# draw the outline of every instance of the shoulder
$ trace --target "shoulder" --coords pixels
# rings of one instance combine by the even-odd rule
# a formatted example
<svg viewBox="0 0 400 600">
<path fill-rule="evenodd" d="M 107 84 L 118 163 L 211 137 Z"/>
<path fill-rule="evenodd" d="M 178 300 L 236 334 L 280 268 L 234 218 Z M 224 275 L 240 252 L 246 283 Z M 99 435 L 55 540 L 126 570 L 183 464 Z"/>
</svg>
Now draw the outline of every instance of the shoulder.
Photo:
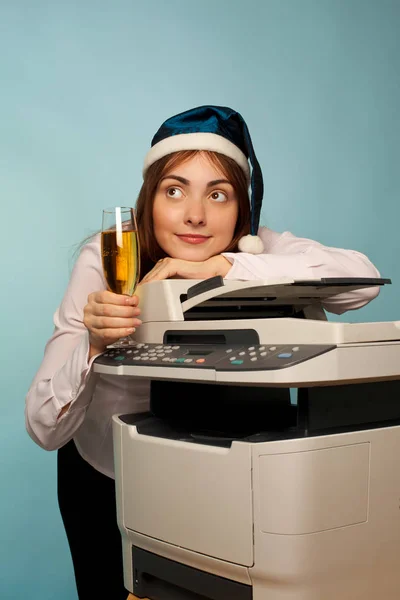
<svg viewBox="0 0 400 600">
<path fill-rule="evenodd" d="M 71 280 L 76 281 L 78 280 L 82 285 L 84 285 L 93 279 L 97 286 L 101 284 L 102 287 L 106 286 L 103 274 L 101 252 L 101 234 L 97 233 L 84 242 L 81 247 L 71 274 Z"/>
<path fill-rule="evenodd" d="M 101 265 L 101 233 L 96 233 L 88 239 L 82 243 L 76 260 L 75 267 L 80 265 L 93 266 Z"/>
<path fill-rule="evenodd" d="M 295 238 L 291 233 L 287 231 L 280 233 L 266 227 L 260 227 L 258 231 L 258 235 L 262 240 L 264 245 L 264 249 L 265 253 L 271 253 L 272 249 L 283 244 L 284 245 L 289 240 Z"/>
</svg>

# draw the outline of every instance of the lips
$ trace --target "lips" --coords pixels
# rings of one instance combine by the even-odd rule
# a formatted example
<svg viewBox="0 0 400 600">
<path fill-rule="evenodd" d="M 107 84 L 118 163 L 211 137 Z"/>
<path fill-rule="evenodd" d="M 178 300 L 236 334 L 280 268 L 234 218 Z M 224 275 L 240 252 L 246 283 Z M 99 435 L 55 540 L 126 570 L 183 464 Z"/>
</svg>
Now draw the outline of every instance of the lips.
<svg viewBox="0 0 400 600">
<path fill-rule="evenodd" d="M 195 234 L 183 234 L 181 235 L 177 234 L 177 237 L 182 241 L 186 243 L 193 244 L 201 244 L 207 241 L 211 236 L 206 236 Z"/>
</svg>

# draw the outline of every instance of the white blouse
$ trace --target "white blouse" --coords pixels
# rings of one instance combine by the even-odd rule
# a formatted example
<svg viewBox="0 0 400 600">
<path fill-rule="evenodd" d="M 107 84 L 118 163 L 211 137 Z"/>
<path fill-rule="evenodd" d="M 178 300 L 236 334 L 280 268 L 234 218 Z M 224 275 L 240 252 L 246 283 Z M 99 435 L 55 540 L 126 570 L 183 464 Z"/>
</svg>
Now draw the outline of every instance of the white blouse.
<svg viewBox="0 0 400 600">
<path fill-rule="evenodd" d="M 64 297 L 54 316 L 54 332 L 46 346 L 43 361 L 31 385 L 26 400 L 26 426 L 29 434 L 36 443 L 48 450 L 59 449 L 73 437 L 82 457 L 97 470 L 110 477 L 114 477 L 112 437 L 112 416 L 117 413 L 136 413 L 148 410 L 150 382 L 123 376 L 116 377 L 93 374 L 91 366 L 95 357 L 88 361 L 89 344 L 87 331 L 83 323 L 83 311 L 90 293 L 106 289 L 100 251 L 100 235 L 84 246 L 75 265 Z M 280 234 L 266 228 L 260 228 L 259 234 L 264 243 L 265 254 L 257 255 L 242 253 L 223 253 L 233 265 L 224 279 L 231 280 L 264 280 L 270 277 L 285 276 L 295 279 L 331 277 L 380 277 L 379 273 L 367 257 L 356 251 L 326 247 L 315 241 L 296 237 L 287 232 Z M 345 293 L 326 300 L 323 305 L 326 310 L 337 314 L 362 307 L 378 295 L 379 289 L 374 287 Z M 68 410 L 59 418 L 60 411 L 69 404 Z"/>
</svg>

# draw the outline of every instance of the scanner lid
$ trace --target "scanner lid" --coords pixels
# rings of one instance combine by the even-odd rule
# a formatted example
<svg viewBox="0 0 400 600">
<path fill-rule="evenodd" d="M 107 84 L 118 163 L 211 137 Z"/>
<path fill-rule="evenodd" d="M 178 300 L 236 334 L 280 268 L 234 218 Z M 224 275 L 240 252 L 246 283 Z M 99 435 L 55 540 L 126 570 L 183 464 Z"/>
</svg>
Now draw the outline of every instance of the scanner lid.
<svg viewBox="0 0 400 600">
<path fill-rule="evenodd" d="M 257 300 L 274 304 L 287 304 L 299 306 L 318 303 L 319 305 L 326 298 L 363 288 L 381 286 L 392 283 L 390 279 L 378 278 L 328 278 L 295 280 L 285 277 L 262 281 L 225 281 L 222 277 L 218 276 L 196 283 L 187 288 L 186 294 L 181 294 L 180 296 L 183 313 L 199 305 L 205 305 L 209 306 L 226 304 L 231 306 L 235 303 L 240 304 L 253 303 Z"/>
<path fill-rule="evenodd" d="M 289 317 L 293 313 L 307 309 L 322 313 L 322 303 L 325 298 L 357 289 L 391 283 L 390 279 L 368 278 L 335 278 L 294 280 L 287 277 L 279 277 L 255 281 L 225 280 L 219 276 L 204 280 L 171 279 L 151 282 L 139 285 L 136 292 L 139 297 L 142 323 L 190 321 L 215 319 L 226 320 L 236 313 L 236 317 L 245 318 L 245 314 L 254 319 L 270 316 Z M 314 317 L 309 315 L 308 318 L 322 318 L 321 315 Z"/>
</svg>

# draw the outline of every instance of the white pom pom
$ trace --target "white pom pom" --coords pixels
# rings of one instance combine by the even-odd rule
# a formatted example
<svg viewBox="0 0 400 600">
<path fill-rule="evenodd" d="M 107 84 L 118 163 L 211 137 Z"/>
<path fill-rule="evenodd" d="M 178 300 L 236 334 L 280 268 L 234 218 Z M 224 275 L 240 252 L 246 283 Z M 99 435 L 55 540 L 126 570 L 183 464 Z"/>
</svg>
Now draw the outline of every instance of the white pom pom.
<svg viewBox="0 0 400 600">
<path fill-rule="evenodd" d="M 241 252 L 252 254 L 259 254 L 263 253 L 264 249 L 263 243 L 260 237 L 251 235 L 246 235 L 239 240 L 238 247 Z"/>
</svg>

